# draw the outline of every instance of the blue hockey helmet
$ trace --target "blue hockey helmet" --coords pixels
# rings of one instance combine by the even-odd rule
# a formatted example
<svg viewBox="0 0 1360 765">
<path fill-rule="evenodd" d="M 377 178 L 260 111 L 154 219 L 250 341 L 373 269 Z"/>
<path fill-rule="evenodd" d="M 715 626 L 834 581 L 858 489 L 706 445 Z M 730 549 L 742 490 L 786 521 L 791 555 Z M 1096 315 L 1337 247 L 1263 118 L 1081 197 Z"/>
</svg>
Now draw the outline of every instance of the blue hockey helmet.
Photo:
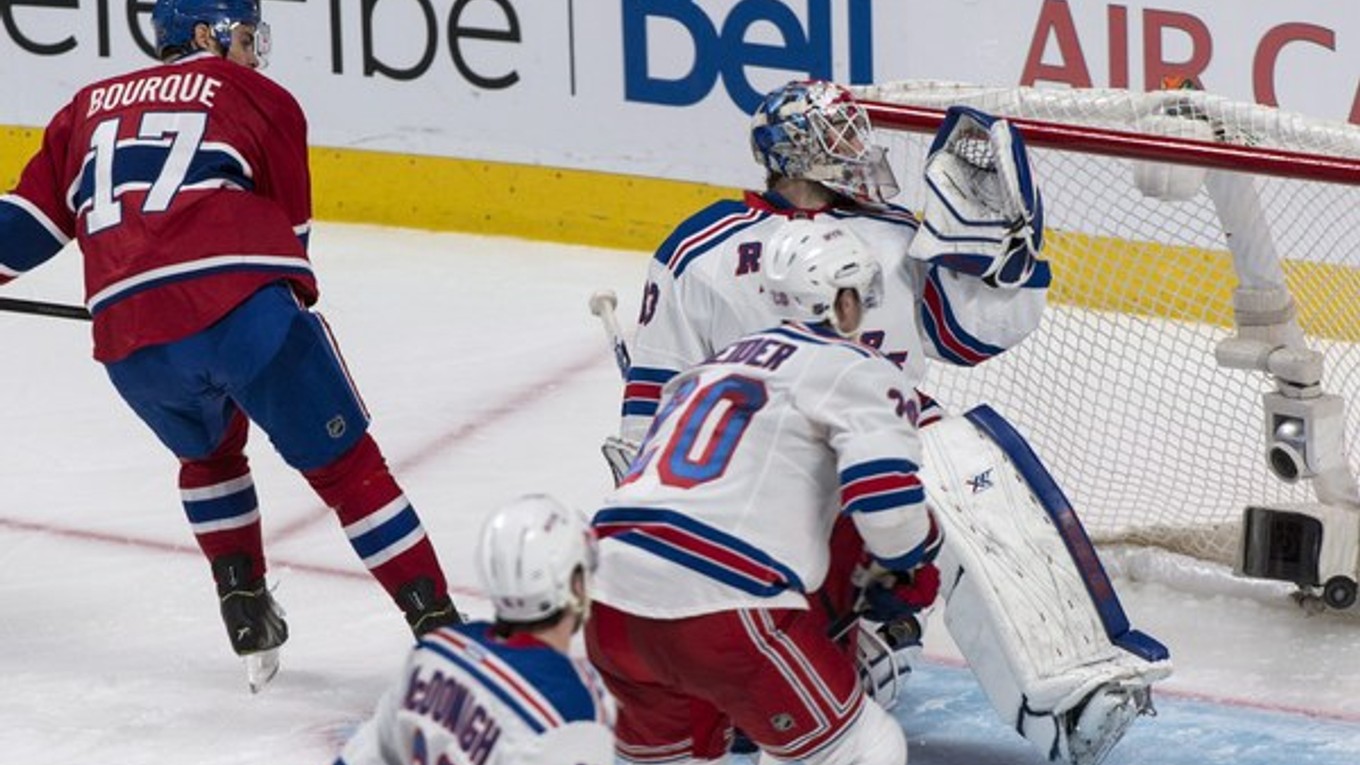
<svg viewBox="0 0 1360 765">
<path fill-rule="evenodd" d="M 168 52 L 191 49 L 195 27 L 200 23 L 209 27 L 224 52 L 231 48 L 232 30 L 237 25 L 249 25 L 256 29 L 256 53 L 262 61 L 268 50 L 268 27 L 261 20 L 259 0 L 156 0 L 152 13 L 152 22 L 155 34 L 157 54 L 163 58 Z"/>
<path fill-rule="evenodd" d="M 883 202 L 897 194 L 899 187 L 886 158 L 886 149 L 874 144 L 874 135 L 867 114 L 847 88 L 828 81 L 807 80 L 791 82 L 769 92 L 751 117 L 750 141 L 754 159 L 771 173 L 820 183 L 863 202 Z"/>
</svg>

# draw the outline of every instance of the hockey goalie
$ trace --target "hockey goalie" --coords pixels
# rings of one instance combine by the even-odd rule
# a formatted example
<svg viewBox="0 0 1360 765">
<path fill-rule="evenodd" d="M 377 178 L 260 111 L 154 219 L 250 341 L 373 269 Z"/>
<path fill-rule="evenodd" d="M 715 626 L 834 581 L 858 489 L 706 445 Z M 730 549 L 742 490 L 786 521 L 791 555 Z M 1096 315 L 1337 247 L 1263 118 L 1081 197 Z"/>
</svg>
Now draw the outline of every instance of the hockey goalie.
<svg viewBox="0 0 1360 765">
<path fill-rule="evenodd" d="M 934 513 L 945 529 L 945 542 L 938 561 L 946 627 L 1000 717 L 1053 761 L 1090 765 L 1100 763 L 1139 715 L 1152 712 L 1151 685 L 1172 672 L 1167 648 L 1132 628 L 1076 513 L 1023 437 L 993 408 L 982 406 L 923 428 L 923 478 Z M 1008 122 L 956 106 L 933 142 L 926 164 L 926 196 L 922 225 L 908 252 L 911 258 L 980 274 L 1000 290 L 1028 280 L 1044 233 L 1042 201 L 1032 183 L 1025 146 Z"/>
</svg>

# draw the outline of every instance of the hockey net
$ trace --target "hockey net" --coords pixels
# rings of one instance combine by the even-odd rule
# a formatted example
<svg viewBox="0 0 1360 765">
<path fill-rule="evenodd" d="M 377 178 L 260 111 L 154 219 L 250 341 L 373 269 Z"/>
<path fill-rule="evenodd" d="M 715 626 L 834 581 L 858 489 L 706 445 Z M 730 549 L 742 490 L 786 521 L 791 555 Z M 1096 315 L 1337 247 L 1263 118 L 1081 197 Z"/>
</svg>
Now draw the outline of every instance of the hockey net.
<svg viewBox="0 0 1360 765">
<path fill-rule="evenodd" d="M 1262 393 L 1276 389 L 1266 373 L 1219 368 L 1214 348 L 1234 333 L 1233 292 L 1243 277 L 1228 246 L 1224 223 L 1205 184 L 1182 202 L 1145 197 L 1133 180 L 1134 162 L 1158 161 L 1227 175 L 1257 192 L 1261 213 L 1246 236 L 1270 238 L 1308 344 L 1325 355 L 1322 389 L 1347 399 L 1346 437 L 1352 474 L 1360 468 L 1353 446 L 1360 444 L 1360 128 L 1187 90 L 1152 92 L 978 87 L 925 82 L 902 82 L 856 88 L 889 151 L 904 192 L 895 202 L 920 210 L 922 166 L 940 110 L 959 103 L 1012 119 L 1025 135 L 1044 198 L 1047 230 L 1044 253 L 1055 275 L 1042 328 L 1017 349 L 971 370 L 932 364 L 926 389 L 952 409 L 988 401 L 1020 427 L 1068 495 L 1096 542 L 1153 545 L 1209 561 L 1233 564 L 1243 508 L 1251 504 L 1313 501 L 1308 482 L 1284 483 L 1267 469 Z"/>
</svg>

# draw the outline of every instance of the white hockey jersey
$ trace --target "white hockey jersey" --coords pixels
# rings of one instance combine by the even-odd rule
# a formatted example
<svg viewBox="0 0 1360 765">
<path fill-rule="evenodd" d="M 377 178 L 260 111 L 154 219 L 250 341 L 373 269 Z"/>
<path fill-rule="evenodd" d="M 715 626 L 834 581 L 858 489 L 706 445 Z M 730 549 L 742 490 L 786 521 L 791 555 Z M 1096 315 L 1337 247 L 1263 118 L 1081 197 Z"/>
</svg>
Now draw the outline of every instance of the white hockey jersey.
<svg viewBox="0 0 1360 765">
<path fill-rule="evenodd" d="M 917 475 L 921 449 L 913 422 L 911 382 L 899 367 L 872 349 L 800 324 L 788 323 L 741 339 L 666 383 L 660 410 L 632 468 L 591 521 L 600 540 L 600 567 L 593 582 L 592 597 L 622 610 L 651 618 L 676 618 L 739 608 L 807 608 L 806 594 L 820 588 L 828 567 L 828 542 L 837 510 L 851 514 L 870 552 L 892 569 L 908 569 L 933 554 L 941 539 L 924 505 L 924 493 Z"/>
<path fill-rule="evenodd" d="M 477 622 L 433 631 L 422 637 L 406 663 L 403 682 L 383 696 L 373 717 L 362 726 L 344 748 L 334 765 L 409 765 L 413 763 L 463 765 L 614 765 L 614 706 L 596 672 L 586 661 L 575 659 L 531 637 L 518 634 L 505 641 L 494 637 L 487 622 Z"/>
<path fill-rule="evenodd" d="M 925 357 L 960 365 L 975 365 L 1015 345 L 1039 326 L 1049 275 L 1046 262 L 1023 289 L 1007 290 L 992 288 L 977 278 L 912 259 L 906 253 L 919 224 L 913 213 L 902 208 L 831 207 L 814 211 L 793 208 L 777 194 L 748 192 L 742 201 L 724 199 L 685 220 L 658 249 L 650 264 L 635 335 L 630 346 L 632 365 L 625 387 L 620 434 L 629 441 L 640 441 L 656 411 L 662 385 L 680 371 L 698 363 L 741 336 L 771 326 L 779 321 L 759 289 L 763 244 L 792 216 L 829 216 L 854 229 L 873 248 L 884 268 L 884 296 L 878 308 L 867 311 L 861 342 L 876 348 L 905 369 L 913 387 L 919 386 L 925 374 Z M 918 408 L 931 406 L 927 398 L 917 403 Z"/>
</svg>

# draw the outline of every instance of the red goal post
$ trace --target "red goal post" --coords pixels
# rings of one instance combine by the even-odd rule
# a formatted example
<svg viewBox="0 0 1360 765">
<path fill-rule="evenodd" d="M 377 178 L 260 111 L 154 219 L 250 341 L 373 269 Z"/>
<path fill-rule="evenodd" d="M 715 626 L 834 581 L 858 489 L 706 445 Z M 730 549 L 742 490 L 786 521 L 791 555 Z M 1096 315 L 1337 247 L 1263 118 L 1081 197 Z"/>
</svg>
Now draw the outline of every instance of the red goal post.
<svg viewBox="0 0 1360 765">
<path fill-rule="evenodd" d="M 933 82 L 899 82 L 854 88 L 889 151 L 904 192 L 895 202 L 920 210 L 923 156 L 947 106 L 961 103 L 1011 120 L 1025 137 L 1046 203 L 1046 252 L 1056 276 L 1044 325 L 1017 349 L 973 370 L 932 365 L 927 387 L 954 409 L 988 400 L 1027 433 L 1098 542 L 1152 545 L 1231 565 L 1243 509 L 1250 504 L 1315 501 L 1309 482 L 1284 483 L 1268 470 L 1262 395 L 1275 389 L 1266 373 L 1219 367 L 1214 351 L 1238 332 L 1234 319 L 1235 289 L 1278 283 L 1292 296 L 1306 344 L 1324 355 L 1323 389 L 1346 399 L 1345 439 L 1352 456 L 1360 445 L 1360 128 L 1189 90 L 1151 92 L 985 87 Z M 1144 194 L 1133 170 L 1168 165 L 1192 169 L 1178 179 L 1202 177 L 1193 194 L 1157 200 Z M 1360 471 L 1360 458 L 1342 456 L 1352 475 Z"/>
</svg>

